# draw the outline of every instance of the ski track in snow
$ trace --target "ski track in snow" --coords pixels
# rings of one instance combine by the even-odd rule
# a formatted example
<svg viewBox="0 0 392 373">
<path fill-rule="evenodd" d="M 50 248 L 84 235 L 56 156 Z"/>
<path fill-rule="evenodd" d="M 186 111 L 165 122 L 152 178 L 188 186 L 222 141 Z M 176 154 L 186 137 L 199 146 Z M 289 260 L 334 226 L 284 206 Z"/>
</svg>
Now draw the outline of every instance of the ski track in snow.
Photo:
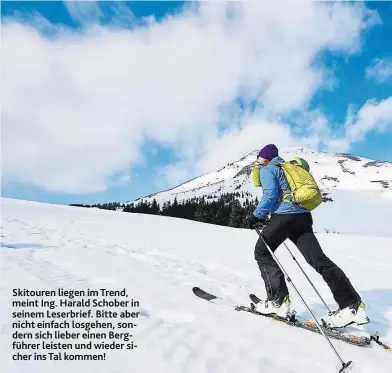
<svg viewBox="0 0 392 373">
<path fill-rule="evenodd" d="M 282 373 L 333 372 L 338 370 L 339 363 L 321 336 L 292 328 L 249 314 L 231 311 L 196 298 L 191 292 L 192 286 L 198 286 L 239 303 L 249 304 L 248 294 L 252 292 L 264 297 L 264 291 L 256 263 L 253 258 L 255 233 L 247 230 L 225 228 L 171 218 L 93 210 L 2 199 L 1 266 L 1 336 L 2 364 L 0 371 L 5 373 L 34 372 L 124 372 L 133 371 L 139 373 L 155 371 L 175 373 L 272 372 Z M 14 363 L 11 359 L 12 326 L 11 311 L 12 289 L 17 287 L 40 289 L 64 288 L 75 289 L 100 288 L 127 289 L 131 297 L 140 301 L 141 317 L 134 332 L 137 349 L 130 352 L 107 351 L 107 360 L 98 362 L 36 361 Z M 392 343 L 392 289 L 389 281 L 392 264 L 391 239 L 361 238 L 339 235 L 318 235 L 326 252 L 343 268 L 364 298 L 372 323 L 362 329 L 372 331 L 379 330 L 384 340 Z M 376 347 L 364 349 L 333 340 L 334 345 L 346 360 L 353 360 L 360 372 L 391 373 L 392 355 Z M 325 310 L 284 249 L 280 248 L 277 253 L 316 314 L 323 315 Z M 298 251 L 293 251 L 330 306 L 335 306 L 328 288 L 303 260 Z M 299 300 L 291 291 L 292 303 L 301 316 L 309 317 Z"/>
</svg>

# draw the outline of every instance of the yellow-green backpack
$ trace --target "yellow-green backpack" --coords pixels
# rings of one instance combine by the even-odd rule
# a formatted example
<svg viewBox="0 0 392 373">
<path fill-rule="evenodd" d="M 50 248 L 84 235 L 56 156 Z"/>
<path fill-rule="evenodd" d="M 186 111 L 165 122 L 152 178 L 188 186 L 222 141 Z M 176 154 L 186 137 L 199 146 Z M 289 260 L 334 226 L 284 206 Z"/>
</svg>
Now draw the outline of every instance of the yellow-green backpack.
<svg viewBox="0 0 392 373">
<path fill-rule="evenodd" d="M 275 164 L 282 169 L 289 184 L 290 190 L 284 190 L 281 201 L 284 202 L 294 203 L 307 210 L 312 211 L 322 203 L 322 197 L 321 192 L 316 182 L 311 174 L 303 168 L 290 162 L 284 162 Z"/>
</svg>

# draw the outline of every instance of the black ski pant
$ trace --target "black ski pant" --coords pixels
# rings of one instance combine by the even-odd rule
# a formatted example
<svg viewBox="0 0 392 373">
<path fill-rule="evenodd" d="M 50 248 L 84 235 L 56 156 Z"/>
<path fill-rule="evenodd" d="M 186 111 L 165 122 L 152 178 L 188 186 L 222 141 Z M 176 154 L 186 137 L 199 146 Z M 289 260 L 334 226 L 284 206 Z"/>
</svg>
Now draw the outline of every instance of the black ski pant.
<svg viewBox="0 0 392 373">
<path fill-rule="evenodd" d="M 311 213 L 297 213 L 293 214 L 273 214 L 267 225 L 264 229 L 262 235 L 265 240 L 273 252 L 288 238 L 295 244 L 308 263 L 321 275 L 328 285 L 340 309 L 344 308 L 360 300 L 360 297 L 343 271 L 323 253 L 322 249 L 312 229 L 313 222 Z M 255 247 L 255 259 L 257 262 L 266 287 L 267 295 L 269 300 L 276 299 L 282 300 L 289 293 L 284 275 L 268 250 L 260 236 Z"/>
</svg>

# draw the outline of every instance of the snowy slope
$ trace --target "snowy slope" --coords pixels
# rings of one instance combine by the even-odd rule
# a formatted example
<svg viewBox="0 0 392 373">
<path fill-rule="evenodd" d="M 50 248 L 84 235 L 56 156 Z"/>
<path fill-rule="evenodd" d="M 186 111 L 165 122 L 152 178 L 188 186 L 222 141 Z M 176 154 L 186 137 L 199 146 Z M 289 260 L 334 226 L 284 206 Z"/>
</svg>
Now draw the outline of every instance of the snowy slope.
<svg viewBox="0 0 392 373">
<path fill-rule="evenodd" d="M 379 236 L 392 236 L 389 218 L 392 214 L 392 163 L 384 161 L 377 161 L 348 154 L 343 154 L 320 152 L 304 147 L 282 149 L 281 155 L 284 159 L 289 160 L 297 156 L 304 158 L 308 161 L 313 175 L 323 191 L 333 201 L 325 203 L 315 211 L 315 229 L 322 232 L 329 231 L 350 234 L 359 234 Z M 174 188 L 131 201 L 136 203 L 141 200 L 151 201 L 155 198 L 161 207 L 165 201 L 181 200 L 204 196 L 218 196 L 225 193 L 238 192 L 247 192 L 254 197 L 261 197 L 261 188 L 254 187 L 251 178 L 251 170 L 254 164 L 258 152 L 254 151 L 240 159 L 229 164 L 217 171 L 193 179 Z M 370 224 L 373 230 L 369 230 L 369 221 L 377 220 L 379 224 Z"/>
<path fill-rule="evenodd" d="M 339 363 L 321 336 L 295 329 L 249 314 L 236 312 L 210 304 L 195 297 L 190 290 L 195 285 L 223 295 L 235 301 L 248 303 L 247 293 L 254 292 L 263 298 L 265 293 L 253 255 L 256 233 L 252 231 L 211 225 L 175 218 L 52 205 L 6 199 L 2 199 L 1 268 L 1 372 L 57 373 L 68 372 L 83 373 L 148 372 L 192 373 L 255 372 L 272 373 L 324 373 L 337 372 Z M 108 360 L 91 362 L 47 361 L 13 362 L 10 358 L 12 289 L 17 287 L 40 289 L 59 288 L 126 288 L 132 298 L 139 300 L 141 315 L 134 333 L 138 348 L 130 352 L 108 352 Z M 368 331 L 379 331 L 385 341 L 392 342 L 392 287 L 391 283 L 392 259 L 392 238 L 318 234 L 326 253 L 343 268 L 366 302 L 372 323 L 363 328 Z M 345 360 L 353 360 L 359 373 L 391 373 L 392 355 L 377 347 L 365 349 L 333 341 L 334 345 Z M 324 314 L 323 306 L 284 249 L 280 248 L 276 253 L 318 317 Z M 293 250 L 332 309 L 335 305 L 328 288 L 319 276 L 306 265 L 297 250 Z M 308 316 L 297 296 L 292 292 L 292 304 L 301 316 Z"/>
</svg>

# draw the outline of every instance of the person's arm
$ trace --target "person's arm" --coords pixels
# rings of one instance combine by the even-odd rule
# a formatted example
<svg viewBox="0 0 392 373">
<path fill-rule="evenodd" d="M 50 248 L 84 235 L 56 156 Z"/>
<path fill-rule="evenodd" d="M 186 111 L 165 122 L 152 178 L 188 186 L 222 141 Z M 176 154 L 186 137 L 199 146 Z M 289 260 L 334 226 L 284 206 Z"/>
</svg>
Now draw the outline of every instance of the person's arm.
<svg viewBox="0 0 392 373">
<path fill-rule="evenodd" d="M 270 169 L 266 168 L 262 168 L 260 171 L 260 178 L 261 184 L 263 191 L 263 195 L 260 201 L 253 214 L 259 219 L 263 219 L 271 209 L 276 202 L 278 198 L 278 182 L 273 173 Z"/>
</svg>

